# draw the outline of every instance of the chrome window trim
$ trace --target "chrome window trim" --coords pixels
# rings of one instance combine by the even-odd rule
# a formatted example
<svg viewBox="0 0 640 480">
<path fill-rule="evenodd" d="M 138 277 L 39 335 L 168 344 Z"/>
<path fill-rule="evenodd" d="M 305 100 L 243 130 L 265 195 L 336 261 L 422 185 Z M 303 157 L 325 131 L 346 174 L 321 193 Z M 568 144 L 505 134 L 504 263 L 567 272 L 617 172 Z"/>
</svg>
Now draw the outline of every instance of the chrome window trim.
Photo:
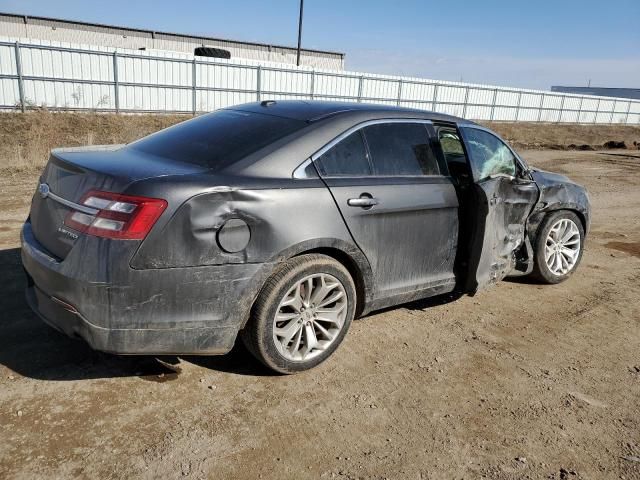
<svg viewBox="0 0 640 480">
<path fill-rule="evenodd" d="M 433 125 L 432 120 L 409 118 L 392 118 L 388 119 L 377 119 L 365 121 L 351 127 L 340 134 L 313 154 L 296 168 L 291 176 L 295 179 L 302 179 L 309 178 L 304 175 L 304 171 L 309 164 L 315 161 L 331 148 L 350 135 L 368 126 L 379 124 L 404 123 L 411 123 Z M 402 177 L 414 177 L 418 178 L 429 177 L 448 177 L 441 173 L 437 175 L 398 175 Z M 399 176 L 385 176 L 367 175 L 367 177 L 378 178 L 390 178 Z M 331 178 L 350 178 L 353 176 L 336 176 Z"/>
<path fill-rule="evenodd" d="M 380 124 L 403 123 L 413 123 L 434 125 L 431 120 L 415 119 L 394 118 L 392 119 L 381 119 L 369 120 L 358 124 L 351 127 L 339 135 L 324 146 L 311 156 L 310 159 L 314 162 L 327 151 L 341 141 L 353 133 L 362 129 L 368 126 Z"/>
<path fill-rule="evenodd" d="M 55 194 L 51 191 L 49 191 L 47 198 L 50 198 L 55 201 L 61 204 L 86 214 L 91 215 L 96 215 L 99 211 L 99 210 L 67 200 Z"/>
<path fill-rule="evenodd" d="M 312 162 L 312 160 L 313 159 L 309 158 L 306 160 L 295 169 L 292 175 L 292 178 L 297 179 L 306 179 L 311 178 L 305 174 L 306 169 Z"/>
</svg>

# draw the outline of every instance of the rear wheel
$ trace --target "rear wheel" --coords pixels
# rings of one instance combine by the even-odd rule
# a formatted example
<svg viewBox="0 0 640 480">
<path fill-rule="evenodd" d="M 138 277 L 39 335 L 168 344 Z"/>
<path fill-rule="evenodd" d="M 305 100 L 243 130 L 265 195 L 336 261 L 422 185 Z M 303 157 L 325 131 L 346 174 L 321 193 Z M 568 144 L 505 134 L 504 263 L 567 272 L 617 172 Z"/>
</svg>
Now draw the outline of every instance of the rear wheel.
<svg viewBox="0 0 640 480">
<path fill-rule="evenodd" d="M 566 280 L 575 270 L 580 262 L 583 253 L 584 231 L 580 220 L 575 213 L 568 211 L 558 211 L 546 216 L 540 227 L 535 250 L 533 276 L 543 282 L 553 284 Z"/>
<path fill-rule="evenodd" d="M 323 255 L 309 254 L 290 259 L 267 280 L 255 303 L 249 323 L 242 333 L 242 338 L 246 346 L 259 360 L 272 369 L 281 373 L 292 373 L 312 368 L 327 359 L 337 348 L 342 341 L 354 317 L 356 301 L 356 294 L 354 282 L 346 268 L 334 259 Z"/>
</svg>

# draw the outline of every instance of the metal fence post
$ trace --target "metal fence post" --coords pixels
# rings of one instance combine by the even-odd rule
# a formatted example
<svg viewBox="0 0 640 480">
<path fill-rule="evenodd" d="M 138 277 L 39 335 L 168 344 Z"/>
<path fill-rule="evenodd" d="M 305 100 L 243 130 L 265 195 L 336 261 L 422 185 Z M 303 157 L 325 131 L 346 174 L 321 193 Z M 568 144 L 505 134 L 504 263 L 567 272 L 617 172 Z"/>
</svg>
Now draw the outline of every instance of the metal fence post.
<svg viewBox="0 0 640 480">
<path fill-rule="evenodd" d="M 260 65 L 257 67 L 256 82 L 256 93 L 257 101 L 261 101 L 261 77 L 262 69 Z"/>
<path fill-rule="evenodd" d="M 21 110 L 24 114 L 25 110 L 25 104 L 24 87 L 22 73 L 22 69 L 20 47 L 19 42 L 15 41 L 15 54 L 16 68 L 18 79 L 19 100 L 20 102 Z"/>
<path fill-rule="evenodd" d="M 598 99 L 596 110 L 594 116 L 594 118 L 593 123 L 596 124 L 597 122 L 597 116 L 599 112 L 600 102 L 602 100 Z"/>
<path fill-rule="evenodd" d="M 611 111 L 610 119 L 609 120 L 609 124 L 612 124 L 613 122 L 613 118 L 615 113 L 616 107 L 616 105 L 617 101 L 615 100 L 614 99 Z"/>
<path fill-rule="evenodd" d="M 310 99 L 313 100 L 315 95 L 315 71 L 313 70 L 311 71 L 310 88 Z"/>
<path fill-rule="evenodd" d="M 462 117 L 465 118 L 466 118 L 467 109 L 469 94 L 470 87 L 467 86 L 466 88 L 463 106 Z"/>
<path fill-rule="evenodd" d="M 625 124 L 628 124 L 628 122 L 631 106 L 632 102 L 629 99 L 628 106 L 625 118 Z"/>
<path fill-rule="evenodd" d="M 195 56 L 192 63 L 192 114 L 195 116 L 197 112 L 197 64 Z"/>
<path fill-rule="evenodd" d="M 364 81 L 364 77 L 360 75 L 359 79 L 358 92 L 357 97 L 357 101 L 359 104 L 362 100 L 363 87 Z"/>
<path fill-rule="evenodd" d="M 563 95 L 561 98 L 561 103 L 557 123 L 561 123 L 562 119 L 562 116 L 564 108 L 565 100 L 566 96 Z"/>
<path fill-rule="evenodd" d="M 584 97 L 581 97 L 580 100 L 579 106 L 577 119 L 577 123 L 581 123 L 580 121 L 582 110 L 583 105 Z"/>
<path fill-rule="evenodd" d="M 516 114 L 515 121 L 517 122 L 519 118 L 519 113 L 521 105 L 522 91 L 518 92 L 518 98 L 516 108 Z"/>
<path fill-rule="evenodd" d="M 434 93 L 432 103 L 432 111 L 435 111 L 436 109 L 437 102 L 438 88 L 438 84 L 435 84 L 434 87 Z"/>
<path fill-rule="evenodd" d="M 397 102 L 397 106 L 400 106 L 401 102 L 402 94 L 402 89 L 403 83 L 402 79 L 399 79 L 398 82 L 398 87 Z"/>
<path fill-rule="evenodd" d="M 119 89 L 118 68 L 117 51 L 114 51 L 113 56 L 113 68 L 114 90 L 114 106 L 116 114 L 118 114 L 120 109 L 119 94 Z"/>
<path fill-rule="evenodd" d="M 494 121 L 495 107 L 497 96 L 497 94 L 498 90 L 496 89 L 493 90 L 493 95 L 491 105 L 490 117 L 490 121 Z"/>
<path fill-rule="evenodd" d="M 542 113 L 544 105 L 545 95 L 546 94 L 542 94 L 541 97 L 541 99 L 539 107 L 538 117 L 537 122 L 541 122 Z"/>
</svg>

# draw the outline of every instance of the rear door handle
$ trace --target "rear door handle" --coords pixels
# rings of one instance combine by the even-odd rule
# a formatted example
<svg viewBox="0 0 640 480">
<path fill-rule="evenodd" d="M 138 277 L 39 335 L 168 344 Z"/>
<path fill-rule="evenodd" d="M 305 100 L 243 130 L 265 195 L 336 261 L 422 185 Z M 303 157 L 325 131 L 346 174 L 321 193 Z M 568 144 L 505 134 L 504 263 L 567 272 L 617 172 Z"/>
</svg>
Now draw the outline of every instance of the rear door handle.
<svg viewBox="0 0 640 480">
<path fill-rule="evenodd" d="M 379 204 L 379 199 L 367 196 L 360 196 L 362 197 L 348 199 L 347 203 L 349 206 L 366 208 L 370 208 L 374 206 Z"/>
</svg>

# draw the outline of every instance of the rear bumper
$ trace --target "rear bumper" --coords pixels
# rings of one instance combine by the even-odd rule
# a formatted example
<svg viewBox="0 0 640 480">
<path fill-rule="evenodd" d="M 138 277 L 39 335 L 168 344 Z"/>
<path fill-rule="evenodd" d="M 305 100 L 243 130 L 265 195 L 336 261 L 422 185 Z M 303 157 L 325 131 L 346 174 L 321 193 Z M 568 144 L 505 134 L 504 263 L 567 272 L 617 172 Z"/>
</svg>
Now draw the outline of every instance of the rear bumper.
<svg viewBox="0 0 640 480">
<path fill-rule="evenodd" d="M 93 349 L 119 354 L 224 354 L 232 348 L 239 330 L 248 317 L 251 305 L 269 270 L 268 264 L 244 264 L 181 268 L 137 270 L 129 268 L 128 262 L 135 244 L 125 241 L 113 242 L 113 246 L 106 248 L 102 238 L 82 238 L 63 261 L 50 256 L 34 237 L 28 221 L 22 231 L 22 263 L 30 279 L 26 293 L 28 304 L 41 319 L 58 330 L 70 336 L 83 338 Z"/>
<path fill-rule="evenodd" d="M 83 339 L 95 350 L 118 354 L 140 355 L 149 354 L 224 354 L 232 348 L 238 330 L 227 327 L 218 327 L 154 329 L 146 328 L 115 329 L 95 326 L 76 311 L 67 310 L 37 287 L 33 286 L 26 289 L 27 302 L 33 311 L 46 323 L 57 330 L 71 337 Z"/>
</svg>

